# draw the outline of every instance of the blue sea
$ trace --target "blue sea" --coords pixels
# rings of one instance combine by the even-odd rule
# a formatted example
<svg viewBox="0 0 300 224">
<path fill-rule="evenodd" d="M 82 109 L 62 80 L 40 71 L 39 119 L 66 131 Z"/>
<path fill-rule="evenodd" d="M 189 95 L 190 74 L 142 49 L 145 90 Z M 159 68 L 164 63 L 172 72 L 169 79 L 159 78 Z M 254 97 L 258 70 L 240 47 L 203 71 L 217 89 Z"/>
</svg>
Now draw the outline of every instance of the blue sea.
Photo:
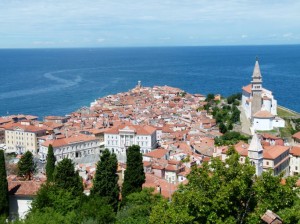
<svg viewBox="0 0 300 224">
<path fill-rule="evenodd" d="M 285 46 L 246 46 L 202 47 L 171 47 L 125 48 L 63 49 L 0 49 L 0 75 L 1 79 L 0 98 L 0 115 L 13 114 L 30 114 L 37 115 L 41 119 L 46 115 L 64 115 L 76 110 L 100 97 L 121 92 L 127 91 L 135 86 L 140 79 L 143 86 L 166 85 L 180 88 L 188 92 L 205 94 L 212 93 L 219 93 L 225 96 L 241 91 L 241 87 L 250 83 L 256 56 L 258 55 L 263 79 L 263 86 L 273 92 L 279 104 L 300 112 L 300 45 L 287 45 Z"/>
</svg>

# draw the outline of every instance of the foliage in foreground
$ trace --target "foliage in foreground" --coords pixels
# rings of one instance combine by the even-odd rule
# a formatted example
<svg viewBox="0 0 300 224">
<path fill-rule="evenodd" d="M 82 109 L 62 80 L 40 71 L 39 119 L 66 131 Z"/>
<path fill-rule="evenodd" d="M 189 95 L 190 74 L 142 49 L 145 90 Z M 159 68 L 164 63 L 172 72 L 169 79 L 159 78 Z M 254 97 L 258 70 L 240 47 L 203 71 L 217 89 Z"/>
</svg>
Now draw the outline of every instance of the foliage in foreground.
<svg viewBox="0 0 300 224">
<path fill-rule="evenodd" d="M 19 176 L 29 180 L 31 180 L 33 174 L 36 170 L 36 166 L 33 159 L 33 154 L 29 151 L 25 152 L 22 157 L 19 161 L 18 164 L 18 170 L 19 168 L 18 174 Z"/>
<path fill-rule="evenodd" d="M 122 188 L 122 198 L 125 199 L 130 194 L 135 192 L 139 192 L 142 190 L 142 186 L 145 181 L 145 176 L 142 159 L 142 155 L 140 151 L 140 146 L 136 145 L 133 145 L 128 148 L 127 153 L 127 166 L 124 175 L 124 180 Z"/>
<path fill-rule="evenodd" d="M 53 180 L 53 175 L 55 168 L 55 163 L 56 159 L 54 155 L 53 148 L 54 147 L 50 144 L 48 148 L 47 159 L 46 168 L 46 172 L 47 180 L 48 182 L 52 182 Z"/>
<path fill-rule="evenodd" d="M 154 207 L 153 211 L 150 216 L 150 223 L 260 223 L 260 216 L 265 213 L 268 208 L 276 213 L 280 214 L 286 223 L 296 223 L 300 221 L 300 216 L 297 217 L 297 208 L 299 208 L 299 199 L 297 195 L 298 190 L 295 186 L 296 179 L 291 177 L 287 178 L 285 186 L 280 183 L 282 176 L 274 177 L 270 172 L 266 172 L 260 177 L 254 177 L 255 170 L 248 160 L 243 164 L 239 164 L 239 155 L 231 148 L 229 151 L 230 155 L 225 163 L 217 159 L 212 159 L 211 164 L 204 164 L 202 168 L 194 167 L 188 177 L 189 181 L 187 185 L 183 186 L 173 195 L 171 203 L 164 201 Z"/>
<path fill-rule="evenodd" d="M 125 202 L 118 212 L 115 212 L 107 198 L 97 195 L 85 196 L 82 192 L 76 193 L 72 189 L 77 187 L 76 181 L 71 185 L 60 185 L 54 181 L 43 186 L 38 193 L 37 197 L 32 205 L 32 209 L 25 221 L 20 221 L 15 223 L 35 224 L 58 223 L 69 224 L 124 223 L 197 223 L 230 223 L 260 223 L 260 217 L 269 209 L 278 214 L 288 224 L 300 223 L 300 201 L 298 196 L 299 190 L 295 185 L 297 177 L 289 177 L 285 180 L 285 184 L 281 184 L 282 176 L 272 176 L 271 172 L 265 172 L 259 177 L 254 176 L 255 170 L 248 159 L 243 165 L 239 161 L 239 155 L 231 146 L 228 151 L 228 157 L 225 163 L 217 159 L 212 159 L 210 164 L 204 163 L 202 167 L 193 167 L 191 172 L 188 176 L 189 183 L 179 188 L 174 194 L 171 202 L 161 198 L 161 196 L 153 193 L 153 189 L 145 189 L 128 195 Z"/>
<path fill-rule="evenodd" d="M 8 184 L 6 176 L 5 159 L 3 150 L 0 150 L 0 216 L 2 216 L 3 214 L 4 217 L 8 215 L 9 209 L 9 205 L 8 188 Z"/>
<path fill-rule="evenodd" d="M 116 212 L 118 206 L 119 192 L 118 179 L 117 170 L 118 166 L 118 162 L 115 154 L 110 152 L 108 149 L 105 149 L 102 154 L 100 158 L 100 161 L 97 163 L 97 167 L 95 177 L 93 181 L 93 187 L 91 190 L 91 195 L 94 197 L 106 197 L 109 202 L 109 204 L 113 206 Z"/>
</svg>

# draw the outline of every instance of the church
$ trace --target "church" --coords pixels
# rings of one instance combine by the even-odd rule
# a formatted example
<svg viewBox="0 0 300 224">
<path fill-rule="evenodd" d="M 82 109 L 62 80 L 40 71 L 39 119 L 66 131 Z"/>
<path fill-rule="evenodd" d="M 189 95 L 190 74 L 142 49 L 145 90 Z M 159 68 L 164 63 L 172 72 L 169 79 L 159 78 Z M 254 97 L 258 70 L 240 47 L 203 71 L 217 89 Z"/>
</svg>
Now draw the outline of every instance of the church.
<svg viewBox="0 0 300 224">
<path fill-rule="evenodd" d="M 250 119 L 251 125 L 251 132 L 256 130 L 263 131 L 272 130 L 278 127 L 285 127 L 285 121 L 277 116 L 277 101 L 273 96 L 272 92 L 262 87 L 262 77 L 259 64 L 258 59 L 256 59 L 252 77 L 252 80 L 250 84 L 242 88 L 242 106 L 245 112 L 247 118 Z"/>
</svg>

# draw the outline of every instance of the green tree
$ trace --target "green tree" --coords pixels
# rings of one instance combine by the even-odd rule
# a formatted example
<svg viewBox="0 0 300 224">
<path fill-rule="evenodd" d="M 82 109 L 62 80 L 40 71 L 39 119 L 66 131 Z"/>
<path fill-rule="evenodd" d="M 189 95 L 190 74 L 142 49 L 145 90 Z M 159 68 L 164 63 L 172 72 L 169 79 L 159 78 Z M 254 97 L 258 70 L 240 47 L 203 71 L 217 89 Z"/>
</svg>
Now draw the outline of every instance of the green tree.
<svg viewBox="0 0 300 224">
<path fill-rule="evenodd" d="M 9 210 L 8 189 L 8 185 L 6 171 L 5 162 L 4 151 L 2 150 L 0 150 L 0 216 L 2 216 L 2 215 L 7 217 Z"/>
<path fill-rule="evenodd" d="M 55 167 L 55 162 L 56 160 L 54 154 L 52 145 L 50 144 L 48 148 L 47 159 L 46 167 L 46 171 L 47 181 L 49 182 L 53 181 L 53 175 Z"/>
<path fill-rule="evenodd" d="M 78 221 L 77 223 L 77 218 L 76 211 L 72 211 L 66 214 L 63 214 L 53 208 L 46 208 L 46 209 L 33 212 L 30 212 L 27 216 L 25 220 L 19 220 L 12 222 L 15 224 L 64 224 L 72 224 L 79 223 Z"/>
<path fill-rule="evenodd" d="M 31 180 L 32 176 L 36 169 L 36 166 L 33 159 L 33 154 L 29 151 L 27 151 L 22 157 L 19 161 L 18 163 L 18 167 L 19 171 L 18 170 L 18 175 L 27 179 Z"/>
<path fill-rule="evenodd" d="M 83 192 L 83 184 L 78 172 L 76 171 L 75 170 L 74 164 L 71 159 L 65 158 L 63 160 L 59 162 L 55 168 L 53 175 L 53 181 L 56 186 L 62 189 L 68 190 L 73 192 L 73 193 L 77 195 L 81 195 Z"/>
<path fill-rule="evenodd" d="M 32 212 L 45 211 L 49 208 L 51 208 L 63 215 L 65 215 L 70 212 L 75 210 L 80 206 L 81 198 L 82 195 L 79 196 L 74 194 L 74 193 L 67 188 L 63 189 L 57 186 L 52 183 L 47 183 L 41 187 L 38 192 L 37 195 L 32 204 Z"/>
<path fill-rule="evenodd" d="M 219 125 L 219 131 L 224 134 L 225 133 L 227 132 L 226 124 L 225 126 L 224 123 L 221 122 Z"/>
<path fill-rule="evenodd" d="M 154 194 L 154 189 L 152 188 L 145 188 L 140 192 L 133 193 L 127 196 L 126 201 L 126 205 L 118 212 L 117 217 L 117 224 L 139 223 L 149 223 L 149 217 L 153 207 L 157 204 L 162 200 L 162 196 L 159 194 Z"/>
<path fill-rule="evenodd" d="M 178 191 L 173 194 L 172 201 L 169 205 L 163 204 L 154 208 L 150 218 L 151 223 L 177 223 L 245 223 L 245 218 L 249 211 L 253 210 L 253 204 L 255 200 L 254 196 L 253 181 L 253 176 L 255 172 L 254 168 L 247 159 L 244 165 L 239 163 L 239 156 L 233 148 L 229 148 L 228 158 L 225 163 L 218 159 L 212 159 L 211 164 L 205 163 L 201 168 L 193 167 L 191 172 L 188 176 L 189 183 L 185 186 L 181 186 Z M 176 221 L 181 212 L 182 222 Z"/>
<path fill-rule="evenodd" d="M 108 149 L 105 149 L 102 154 L 100 158 L 100 160 L 97 164 L 97 167 L 95 177 L 93 181 L 93 187 L 91 190 L 91 194 L 94 198 L 94 196 L 106 197 L 110 205 L 112 205 L 116 211 L 118 206 L 119 190 L 118 181 L 118 177 L 117 172 L 118 162 L 115 154 L 110 152 Z"/>
<path fill-rule="evenodd" d="M 82 221 L 80 223 L 104 224 L 115 223 L 115 215 L 113 207 L 112 207 L 106 199 L 99 197 L 89 196 L 91 197 L 86 197 L 86 199 L 83 203 L 79 209 L 78 216 L 78 220 Z"/>
<path fill-rule="evenodd" d="M 127 155 L 127 165 L 124 176 L 124 180 L 122 188 L 122 199 L 125 200 L 128 195 L 135 192 L 139 192 L 142 190 L 142 186 L 145 181 L 145 174 L 143 168 L 142 155 L 140 151 L 140 146 L 136 145 L 131 145 L 128 149 L 126 153 Z"/>
<path fill-rule="evenodd" d="M 213 101 L 215 96 L 213 95 L 215 94 L 209 93 L 206 98 L 205 101 L 208 102 Z"/>
<path fill-rule="evenodd" d="M 284 184 L 282 183 L 283 177 L 283 173 L 278 176 L 273 176 L 271 171 L 267 172 L 263 172 L 262 176 L 257 178 L 254 185 L 255 189 L 255 193 L 256 205 L 255 209 L 249 217 L 249 223 L 254 223 L 258 220 L 261 215 L 265 213 L 267 209 L 271 210 L 276 213 L 284 215 L 282 216 L 288 219 L 283 221 L 288 224 L 287 220 L 289 219 L 294 220 L 293 213 L 296 209 L 294 208 L 299 208 L 300 202 L 299 195 L 298 197 L 299 189 L 296 185 L 297 176 L 291 177 L 286 178 Z M 300 219 L 299 215 L 297 222 L 290 222 L 293 223 L 297 223 Z"/>
</svg>

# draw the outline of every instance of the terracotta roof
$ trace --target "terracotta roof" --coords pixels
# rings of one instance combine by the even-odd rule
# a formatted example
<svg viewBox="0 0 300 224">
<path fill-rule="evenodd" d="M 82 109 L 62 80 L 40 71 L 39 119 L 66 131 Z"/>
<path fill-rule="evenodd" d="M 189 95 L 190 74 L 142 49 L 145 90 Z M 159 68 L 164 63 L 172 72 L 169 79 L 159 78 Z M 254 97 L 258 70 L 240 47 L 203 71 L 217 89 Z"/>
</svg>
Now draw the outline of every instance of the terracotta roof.
<svg viewBox="0 0 300 224">
<path fill-rule="evenodd" d="M 253 115 L 255 118 L 272 118 L 276 116 L 267 111 L 262 110 L 257 112 Z"/>
<path fill-rule="evenodd" d="M 291 137 L 298 139 L 299 141 L 300 139 L 300 131 L 296 133 Z"/>
<path fill-rule="evenodd" d="M 235 145 L 234 146 L 237 152 L 242 156 L 248 156 L 248 151 L 249 145 L 246 143 L 241 141 Z"/>
<path fill-rule="evenodd" d="M 159 148 L 160 149 L 155 149 L 155 150 L 148 152 L 150 153 L 144 154 L 144 156 L 156 158 L 161 158 L 166 155 L 169 151 L 165 149 Z"/>
<path fill-rule="evenodd" d="M 252 85 L 250 84 L 241 88 L 248 93 L 252 93 L 251 92 Z"/>
<path fill-rule="evenodd" d="M 282 139 L 279 137 L 275 136 L 268 133 L 264 133 L 263 132 L 262 137 L 266 139 L 271 139 L 275 140 L 278 139 Z"/>
<path fill-rule="evenodd" d="M 10 123 L 4 126 L 3 127 L 7 130 L 16 130 L 14 129 L 19 128 L 25 131 L 26 132 L 32 132 L 36 133 L 34 132 L 44 131 L 47 129 L 39 127 L 32 125 L 23 125 L 20 123 Z"/>
<path fill-rule="evenodd" d="M 269 146 L 265 147 L 264 151 L 263 152 L 263 158 L 266 159 L 270 159 L 272 160 L 276 158 L 282 154 L 290 149 L 290 147 L 288 146 L 282 146 L 276 145 L 274 146 Z"/>
<path fill-rule="evenodd" d="M 8 186 L 9 194 L 12 195 L 18 195 L 31 196 L 36 195 L 37 192 L 40 188 L 43 183 L 44 182 L 38 181 L 20 181 L 8 180 Z"/>
<path fill-rule="evenodd" d="M 45 141 L 42 145 L 47 147 L 51 144 L 54 148 L 56 147 L 60 147 L 62 146 L 71 144 L 79 142 L 92 141 L 99 140 L 96 137 L 92 136 L 85 135 L 81 134 L 82 135 L 73 136 L 68 138 L 64 138 L 51 140 Z"/>
<path fill-rule="evenodd" d="M 300 155 L 300 146 L 294 146 L 291 148 L 290 155 L 291 153 L 294 157 L 295 156 L 299 157 Z"/>
</svg>

